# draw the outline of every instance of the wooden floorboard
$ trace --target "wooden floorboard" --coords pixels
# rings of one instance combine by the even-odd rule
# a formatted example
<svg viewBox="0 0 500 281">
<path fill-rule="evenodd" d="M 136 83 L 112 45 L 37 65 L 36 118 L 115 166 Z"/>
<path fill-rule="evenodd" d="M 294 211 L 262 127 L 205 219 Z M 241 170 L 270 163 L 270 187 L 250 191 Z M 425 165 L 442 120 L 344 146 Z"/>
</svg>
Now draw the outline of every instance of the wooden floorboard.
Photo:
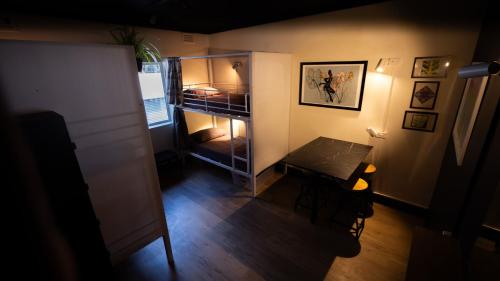
<svg viewBox="0 0 500 281">
<path fill-rule="evenodd" d="M 375 203 L 374 215 L 367 220 L 365 229 L 359 241 L 354 240 L 344 228 L 330 225 L 328 218 L 332 207 L 331 203 L 321 211 L 318 221 L 315 225 L 310 224 L 307 210 L 293 211 L 293 204 L 299 190 L 300 179 L 295 176 L 284 176 L 258 198 L 253 200 L 249 191 L 233 184 L 231 176 L 227 171 L 198 161 L 189 161 L 181 177 L 177 171 L 172 172 L 164 171 L 160 172 L 166 214 L 171 237 L 176 267 L 168 267 L 160 238 L 115 267 L 116 280 L 287 280 L 386 280 L 404 280 L 413 227 L 420 223 L 419 219 Z"/>
</svg>

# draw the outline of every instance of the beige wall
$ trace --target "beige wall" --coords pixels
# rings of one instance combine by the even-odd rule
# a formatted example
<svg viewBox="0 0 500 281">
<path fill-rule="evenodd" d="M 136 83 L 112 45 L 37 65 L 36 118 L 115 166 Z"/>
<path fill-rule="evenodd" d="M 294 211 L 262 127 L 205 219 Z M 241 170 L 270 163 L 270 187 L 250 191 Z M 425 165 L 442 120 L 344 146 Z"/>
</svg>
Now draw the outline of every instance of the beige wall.
<svg viewBox="0 0 500 281">
<path fill-rule="evenodd" d="M 240 120 L 234 119 L 233 120 L 233 137 L 246 137 L 246 123 Z M 223 129 L 229 134 L 231 129 L 230 126 L 230 121 L 228 118 L 220 117 L 216 117 L 216 122 L 215 124 L 217 128 Z"/>
<path fill-rule="evenodd" d="M 23 40 L 50 41 L 78 43 L 113 43 L 113 40 L 109 33 L 116 25 L 46 18 L 16 15 L 8 15 L 16 27 L 14 31 L 4 31 L 0 30 L 0 39 Z M 209 44 L 208 35 L 194 34 L 194 39 L 195 43 L 183 43 L 183 33 L 179 32 L 147 28 L 137 28 L 141 36 L 159 48 L 162 57 L 177 56 L 204 55 L 208 53 Z M 163 126 L 150 129 L 151 138 L 155 152 L 159 152 L 173 147 L 172 130 L 172 126 Z"/>
<path fill-rule="evenodd" d="M 187 59 L 185 60 L 181 60 L 183 78 L 183 83 L 184 87 L 191 85 L 196 88 L 196 83 L 208 83 L 209 79 L 208 60 L 206 59 Z M 207 84 L 203 84 L 205 85 L 200 85 L 203 87 L 210 86 Z"/>
<path fill-rule="evenodd" d="M 230 88 L 235 91 L 239 93 L 243 93 L 248 92 L 249 74 L 249 57 L 245 55 L 245 56 L 224 57 L 220 58 L 215 58 L 211 59 L 212 70 L 213 76 L 213 82 L 216 83 L 229 84 L 237 87 L 234 89 Z M 233 64 L 237 62 L 242 63 L 237 69 L 233 69 Z M 224 87 L 224 85 L 215 85 L 218 87 Z"/>
<path fill-rule="evenodd" d="M 456 79 L 457 67 L 470 62 L 477 38 L 479 26 L 478 22 L 466 27 L 447 22 L 425 24 L 421 19 L 407 17 L 411 14 L 428 13 L 428 6 L 416 6 L 406 9 L 392 2 L 334 12 L 210 35 L 210 47 L 216 49 L 284 52 L 293 54 L 292 69 L 290 124 L 290 150 L 294 149 L 319 136 L 324 136 L 376 145 L 368 160 L 374 162 L 380 170 L 374 184 L 376 191 L 416 205 L 428 206 L 434 187 L 458 102 L 462 82 Z M 368 60 L 368 70 L 361 112 L 298 105 L 299 63 L 303 61 L 341 61 L 345 60 Z M 451 55 L 453 59 L 450 73 L 446 79 L 440 79 L 441 85 L 435 111 L 440 114 L 435 134 L 401 129 L 404 112 L 409 106 L 414 79 L 410 79 L 414 56 Z M 394 79 L 390 101 L 391 77 L 372 72 L 381 57 L 400 57 L 400 63 L 393 73 Z M 365 130 L 369 127 L 384 129 L 384 117 L 387 113 L 387 139 L 371 139 Z M 446 11 L 433 11 L 434 15 L 446 15 Z M 399 14 L 407 12 L 404 18 Z"/>
<path fill-rule="evenodd" d="M 180 61 L 182 65 L 183 83 L 184 87 L 188 86 L 191 87 L 199 87 L 195 84 L 202 83 L 206 83 L 209 81 L 208 60 L 206 59 L 188 59 Z M 188 129 L 188 133 L 193 133 L 200 130 L 212 127 L 212 118 L 210 115 L 191 112 L 185 112 L 185 116 Z M 209 86 L 209 84 L 201 84 L 200 87 L 205 87 Z"/>
</svg>

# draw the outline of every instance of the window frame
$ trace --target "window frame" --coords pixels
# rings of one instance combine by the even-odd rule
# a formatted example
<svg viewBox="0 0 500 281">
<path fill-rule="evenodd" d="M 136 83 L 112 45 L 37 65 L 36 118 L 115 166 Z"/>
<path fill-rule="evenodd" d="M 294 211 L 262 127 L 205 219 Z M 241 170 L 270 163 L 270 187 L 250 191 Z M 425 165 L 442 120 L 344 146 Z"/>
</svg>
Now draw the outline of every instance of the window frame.
<svg viewBox="0 0 500 281">
<path fill-rule="evenodd" d="M 145 101 L 148 99 L 144 99 L 143 95 L 142 94 L 142 86 L 141 89 L 141 93 L 142 103 L 146 116 L 146 120 L 148 128 L 148 129 L 152 129 L 160 127 L 172 125 L 173 124 L 172 115 L 172 110 L 171 105 L 167 103 L 165 93 L 162 98 L 163 98 L 165 102 L 167 115 L 167 120 L 157 121 L 158 122 L 149 123 L 149 121 L 147 117 L 147 111 Z M 163 67 L 161 62 L 143 62 L 143 68 L 141 72 L 139 73 L 147 73 L 149 72 L 144 72 L 145 67 L 148 65 L 158 64 L 159 65 L 161 77 L 162 81 L 161 81 L 163 88 L 163 92 L 165 91 L 164 88 L 163 74 L 162 69 Z"/>
</svg>

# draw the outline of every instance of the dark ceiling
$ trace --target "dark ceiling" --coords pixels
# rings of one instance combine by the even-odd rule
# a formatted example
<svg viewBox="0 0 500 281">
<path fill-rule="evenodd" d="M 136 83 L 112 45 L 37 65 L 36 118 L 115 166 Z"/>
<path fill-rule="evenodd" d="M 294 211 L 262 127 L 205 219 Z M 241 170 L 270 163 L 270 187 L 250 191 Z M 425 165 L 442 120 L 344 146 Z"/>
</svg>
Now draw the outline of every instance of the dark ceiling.
<svg viewBox="0 0 500 281">
<path fill-rule="evenodd" d="M 382 0 L 313 0 L 302 1 L 268 0 L 250 0 L 246 1 L 228 0 L 96 0 L 67 0 L 62 2 L 54 0 L 2 0 L 0 6 L 1 11 L 74 19 L 90 20 L 109 23 L 142 26 L 189 32 L 203 33 L 207 34 L 282 20 L 303 16 L 343 9 L 381 2 Z"/>
</svg>

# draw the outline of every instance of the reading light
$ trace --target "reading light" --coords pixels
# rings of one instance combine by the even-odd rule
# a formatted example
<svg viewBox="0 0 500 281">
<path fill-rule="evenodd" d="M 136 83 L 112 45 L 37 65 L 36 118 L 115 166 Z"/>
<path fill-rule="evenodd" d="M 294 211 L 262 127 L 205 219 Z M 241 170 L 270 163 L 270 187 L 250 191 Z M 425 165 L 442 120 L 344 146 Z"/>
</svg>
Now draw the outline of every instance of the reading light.
<svg viewBox="0 0 500 281">
<path fill-rule="evenodd" d="M 240 62 L 235 62 L 234 64 L 233 62 L 232 68 L 235 70 L 243 64 Z"/>
<path fill-rule="evenodd" d="M 380 58 L 375 68 L 375 71 L 379 73 L 388 73 L 393 67 L 399 63 L 399 58 Z"/>
<path fill-rule="evenodd" d="M 384 72 L 384 68 L 382 66 L 384 58 L 383 60 L 382 58 L 380 59 L 379 60 L 376 67 L 375 68 L 376 72 L 382 73 Z"/>
</svg>

